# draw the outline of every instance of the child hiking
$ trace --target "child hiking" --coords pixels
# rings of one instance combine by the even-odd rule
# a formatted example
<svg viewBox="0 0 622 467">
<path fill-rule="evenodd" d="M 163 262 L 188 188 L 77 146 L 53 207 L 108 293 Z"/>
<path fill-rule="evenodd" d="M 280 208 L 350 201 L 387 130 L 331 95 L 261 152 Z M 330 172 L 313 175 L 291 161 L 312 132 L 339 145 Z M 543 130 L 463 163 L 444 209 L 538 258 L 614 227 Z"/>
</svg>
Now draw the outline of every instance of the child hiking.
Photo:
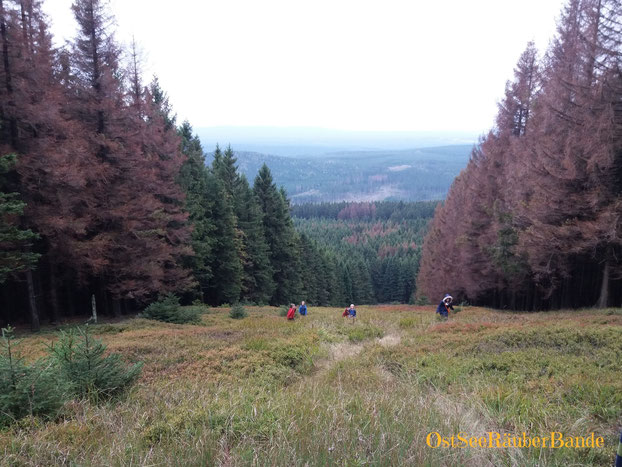
<svg viewBox="0 0 622 467">
<path fill-rule="evenodd" d="M 303 302 L 302 300 L 301 305 L 298 310 L 298 312 L 301 316 L 306 317 L 307 313 L 307 307 L 304 300 Z"/>
<path fill-rule="evenodd" d="M 349 317 L 352 318 L 353 322 L 355 321 L 357 312 L 354 306 L 354 304 L 351 304 L 348 310 Z"/>
<path fill-rule="evenodd" d="M 453 299 L 450 294 L 446 294 L 442 301 L 439 304 L 437 308 L 436 313 L 440 314 L 441 317 L 447 319 L 449 314 L 449 310 L 450 308 L 453 312 L 453 308 L 452 303 Z"/>
<path fill-rule="evenodd" d="M 292 303 L 287 313 L 287 320 L 294 320 L 296 311 L 296 308 L 294 304 Z"/>
</svg>

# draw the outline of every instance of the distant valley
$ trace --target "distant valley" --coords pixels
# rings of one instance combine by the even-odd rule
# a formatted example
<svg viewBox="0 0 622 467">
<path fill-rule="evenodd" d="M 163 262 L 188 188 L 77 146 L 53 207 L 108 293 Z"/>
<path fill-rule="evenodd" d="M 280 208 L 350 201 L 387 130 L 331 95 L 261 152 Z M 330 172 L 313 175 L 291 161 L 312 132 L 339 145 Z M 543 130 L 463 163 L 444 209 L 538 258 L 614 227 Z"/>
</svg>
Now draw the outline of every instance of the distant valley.
<svg viewBox="0 0 622 467">
<path fill-rule="evenodd" d="M 297 204 L 309 202 L 368 201 L 396 200 L 419 201 L 443 199 L 453 180 L 466 165 L 473 145 L 453 145 L 402 150 L 344 151 L 293 157 L 272 155 L 248 151 L 239 151 L 233 146 L 238 162 L 239 170 L 252 182 L 262 164 L 266 163 L 270 168 L 277 185 L 285 188 L 292 203 Z M 208 154 L 206 163 L 211 163 L 211 154 Z"/>
</svg>

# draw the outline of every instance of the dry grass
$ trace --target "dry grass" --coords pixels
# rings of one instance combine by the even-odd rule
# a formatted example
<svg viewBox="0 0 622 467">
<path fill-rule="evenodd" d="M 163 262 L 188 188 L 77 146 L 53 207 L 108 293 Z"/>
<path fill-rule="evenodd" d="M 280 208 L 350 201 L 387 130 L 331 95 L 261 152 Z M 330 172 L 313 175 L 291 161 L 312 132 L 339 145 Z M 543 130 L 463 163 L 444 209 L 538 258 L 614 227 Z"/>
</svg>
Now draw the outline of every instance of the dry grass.
<svg viewBox="0 0 622 467">
<path fill-rule="evenodd" d="M 130 361 L 144 361 L 144 372 L 137 386 L 124 399 L 97 406 L 81 400 L 67 405 L 58 421 L 25 420 L 0 434 L 0 465 L 496 465 L 610 465 L 622 416 L 622 313 L 618 310 L 535 313 L 511 313 L 468 307 L 445 322 L 437 322 L 432 307 L 400 306 L 360 307 L 356 324 L 341 319 L 341 309 L 311 308 L 308 318 L 287 322 L 274 307 L 249 308 L 248 319 L 229 320 L 227 307 L 210 311 L 199 326 L 166 324 L 137 319 L 95 326 L 93 330 L 114 352 L 120 352 Z M 606 439 L 605 449 L 430 449 L 424 439 L 432 430 L 447 436 L 461 432 L 476 436 L 493 430 L 516 434 L 544 435 L 553 430 L 569 435 L 586 435 L 592 431 Z M 56 335 L 26 336 L 20 348 L 29 359 L 39 357 Z"/>
</svg>

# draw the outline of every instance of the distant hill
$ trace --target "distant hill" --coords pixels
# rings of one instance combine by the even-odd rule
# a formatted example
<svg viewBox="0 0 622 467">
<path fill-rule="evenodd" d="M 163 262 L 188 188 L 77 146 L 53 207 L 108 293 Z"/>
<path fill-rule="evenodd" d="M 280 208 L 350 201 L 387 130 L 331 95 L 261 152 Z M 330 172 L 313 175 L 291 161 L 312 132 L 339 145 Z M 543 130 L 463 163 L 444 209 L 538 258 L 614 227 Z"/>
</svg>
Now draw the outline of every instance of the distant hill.
<svg viewBox="0 0 622 467">
<path fill-rule="evenodd" d="M 343 151 L 392 151 L 407 150 L 411 148 L 448 146 L 453 145 L 471 145 L 477 142 L 478 134 L 471 132 L 409 131 L 353 131 L 306 127 L 241 127 L 221 126 L 223 127 L 195 128 L 206 151 L 212 151 L 217 143 L 222 147 L 230 145 L 237 151 L 244 151 L 288 157 L 322 157 L 328 153 Z"/>
<path fill-rule="evenodd" d="M 443 199 L 453 180 L 466 165 L 473 145 L 448 146 L 400 150 L 362 151 L 342 151 L 308 157 L 287 157 L 235 150 L 240 171 L 252 182 L 264 161 L 270 168 L 277 184 L 285 187 L 292 203 L 346 201 L 370 201 L 393 200 L 419 201 Z M 209 155 L 207 162 L 212 163 Z"/>
</svg>

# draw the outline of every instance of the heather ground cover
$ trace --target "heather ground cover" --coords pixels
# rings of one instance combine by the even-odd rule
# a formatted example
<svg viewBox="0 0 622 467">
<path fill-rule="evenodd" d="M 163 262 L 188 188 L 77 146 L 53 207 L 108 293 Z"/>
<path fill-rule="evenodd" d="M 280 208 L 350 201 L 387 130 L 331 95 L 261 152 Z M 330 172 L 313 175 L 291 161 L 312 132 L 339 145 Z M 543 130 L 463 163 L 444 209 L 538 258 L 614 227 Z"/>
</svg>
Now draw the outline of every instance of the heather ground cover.
<svg viewBox="0 0 622 467">
<path fill-rule="evenodd" d="M 340 309 L 310 307 L 309 317 L 288 323 L 274 307 L 247 307 L 248 317 L 231 320 L 228 308 L 205 309 L 198 325 L 182 325 L 135 319 L 93 326 L 90 330 L 114 352 L 121 353 L 128 362 L 144 362 L 141 378 L 128 394 L 98 403 L 81 399 L 66 404 L 57 420 L 24 419 L 0 432 L 0 465 L 535 465 L 611 465 L 622 420 L 622 310 L 615 309 L 527 313 L 512 313 L 465 306 L 445 323 L 437 320 L 432 307 L 391 305 L 360 307 L 356 323 L 342 319 Z M 523 431 L 532 436 L 547 436 L 553 430 L 567 436 L 603 436 L 604 448 L 430 448 L 426 443 L 427 434 L 479 436 L 494 432 L 522 435 Z M 28 359 L 38 358 L 59 335 L 50 330 L 37 335 L 22 335 L 21 353 Z"/>
</svg>

